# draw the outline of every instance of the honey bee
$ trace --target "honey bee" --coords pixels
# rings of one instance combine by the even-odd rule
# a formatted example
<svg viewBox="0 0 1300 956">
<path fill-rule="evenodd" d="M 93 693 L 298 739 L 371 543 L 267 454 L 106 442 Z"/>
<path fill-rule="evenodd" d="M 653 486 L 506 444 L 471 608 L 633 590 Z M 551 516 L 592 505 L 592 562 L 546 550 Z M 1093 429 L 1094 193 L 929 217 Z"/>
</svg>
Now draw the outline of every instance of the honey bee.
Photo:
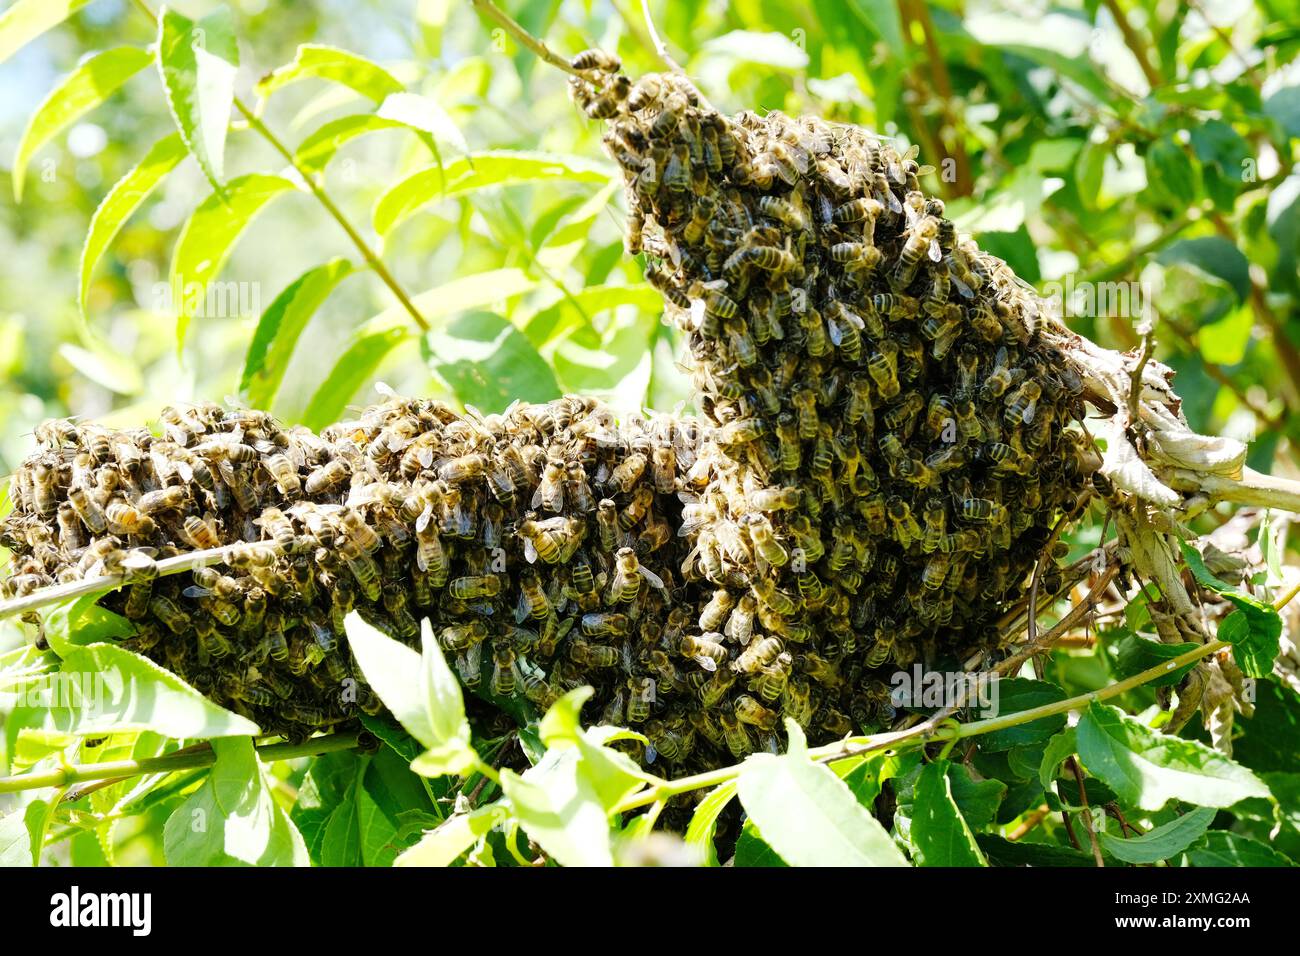
<svg viewBox="0 0 1300 956">
<path fill-rule="evenodd" d="M 887 514 L 894 527 L 894 537 L 902 547 L 907 548 L 912 542 L 921 540 L 923 536 L 921 528 L 913 515 L 906 501 L 899 497 L 895 497 L 890 499 L 887 505 Z"/>
<path fill-rule="evenodd" d="M 310 496 L 316 496 L 332 492 L 348 479 L 351 470 L 345 460 L 339 459 L 334 459 L 314 469 L 309 475 L 303 487 L 306 494 Z"/>
<path fill-rule="evenodd" d="M 473 600 L 486 597 L 491 598 L 500 593 L 501 583 L 500 577 L 494 574 L 462 576 L 451 580 L 448 586 L 448 592 L 451 597 L 461 600 Z"/>
<path fill-rule="evenodd" d="M 624 636 L 630 631 L 630 621 L 626 614 L 610 612 L 592 612 L 582 616 L 580 623 L 580 629 L 582 634 L 589 637 L 613 637 Z"/>
<path fill-rule="evenodd" d="M 155 594 L 151 599 L 149 605 L 149 613 L 170 630 L 174 634 L 180 634 L 191 627 L 191 619 L 176 602 L 162 594 Z"/>
<path fill-rule="evenodd" d="M 581 666 L 597 668 L 606 668 L 615 666 L 619 661 L 619 652 L 614 648 L 607 645 L 592 644 L 581 638 L 575 638 L 570 641 L 568 648 L 568 656 L 575 663 Z"/>
<path fill-rule="evenodd" d="M 1038 401 L 1042 394 L 1042 387 L 1036 382 L 1031 380 L 1023 383 L 1012 393 L 1006 397 L 1006 406 L 1004 414 L 1004 419 L 1008 425 L 1023 424 L 1032 424 L 1035 418 Z"/>
<path fill-rule="evenodd" d="M 265 466 L 281 494 L 288 496 L 295 495 L 301 490 L 302 484 L 296 468 L 287 456 L 283 454 L 275 454 L 268 457 L 265 461 Z"/>
<path fill-rule="evenodd" d="M 627 720 L 631 723 L 643 723 L 649 718 L 650 710 L 656 699 L 656 683 L 653 678 L 642 676 L 628 678 L 628 684 L 629 696 L 627 706 Z"/>
<path fill-rule="evenodd" d="M 895 646 L 894 630 L 882 626 L 877 632 L 876 639 L 864 660 L 864 666 L 869 669 L 874 669 L 884 666 L 890 659 L 894 652 Z"/>
<path fill-rule="evenodd" d="M 636 599 L 640 591 L 643 578 L 660 591 L 664 590 L 664 583 L 660 577 L 641 565 L 633 549 L 625 546 L 617 552 L 615 558 L 615 571 L 611 579 L 608 595 L 608 604 L 629 603 Z"/>
<path fill-rule="evenodd" d="M 348 537 L 340 543 L 339 552 L 352 573 L 366 598 L 372 602 L 380 600 L 382 587 L 379 568 L 373 558 Z"/>
<path fill-rule="evenodd" d="M 153 519 L 136 508 L 119 500 L 114 500 L 103 510 L 110 533 L 144 537 L 151 536 L 156 532 L 157 526 Z"/>
<path fill-rule="evenodd" d="M 644 453 L 636 452 L 630 455 L 614 468 L 606 484 L 607 488 L 616 493 L 628 493 L 640 479 L 648 464 L 648 458 Z"/>
<path fill-rule="evenodd" d="M 508 697 L 514 695 L 521 680 L 518 663 L 518 657 L 512 644 L 506 640 L 498 640 L 493 643 L 492 650 L 493 669 L 491 680 L 491 689 L 493 694 L 500 697 Z"/>
<path fill-rule="evenodd" d="M 582 51 L 571 59 L 570 66 L 576 71 L 592 71 L 600 73 L 617 73 L 622 67 L 621 59 L 615 55 L 607 53 L 598 49 L 593 48 Z"/>
<path fill-rule="evenodd" d="M 94 534 L 103 534 L 107 529 L 107 520 L 104 510 L 92 494 L 80 487 L 70 489 L 68 493 L 68 501 L 84 525 Z M 39 476 L 34 476 L 33 494 L 40 494 L 35 490 L 39 481 Z M 38 503 L 37 508 L 43 514 L 48 512 L 43 510 L 44 506 Z"/>
<path fill-rule="evenodd" d="M 637 487 L 627 505 L 618 515 L 618 527 L 625 532 L 630 530 L 642 521 L 648 512 L 653 501 L 654 493 L 650 487 L 644 484 Z"/>
<path fill-rule="evenodd" d="M 887 340 L 879 343 L 878 350 L 871 355 L 867 362 L 867 371 L 875 382 L 879 395 L 886 400 L 892 399 L 900 393 L 901 387 L 898 377 L 897 356 L 897 346 L 892 342 Z"/>
<path fill-rule="evenodd" d="M 760 196 L 758 203 L 758 209 L 764 215 L 781 223 L 791 229 L 798 231 L 806 229 L 806 218 L 803 212 L 795 202 L 770 195 Z M 796 192 L 791 196 L 798 196 Z"/>
</svg>

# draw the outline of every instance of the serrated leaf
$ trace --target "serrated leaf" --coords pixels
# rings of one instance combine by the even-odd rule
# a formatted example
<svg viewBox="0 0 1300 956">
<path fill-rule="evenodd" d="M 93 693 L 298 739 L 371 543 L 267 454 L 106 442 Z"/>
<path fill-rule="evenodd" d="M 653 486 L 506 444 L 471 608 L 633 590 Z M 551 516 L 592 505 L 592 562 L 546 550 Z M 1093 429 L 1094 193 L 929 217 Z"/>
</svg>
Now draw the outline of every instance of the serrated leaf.
<svg viewBox="0 0 1300 956">
<path fill-rule="evenodd" d="M 47 639 L 52 650 L 61 657 L 66 657 L 78 647 L 98 642 L 121 639 L 135 633 L 134 625 L 124 617 L 97 605 L 99 595 L 87 595 L 55 606 L 44 613 L 43 622 Z"/>
<path fill-rule="evenodd" d="M 174 675 L 144 657 L 105 643 L 71 649 L 58 673 L 45 678 L 46 686 L 29 692 L 41 695 L 32 704 L 15 709 L 15 720 L 21 711 L 28 726 L 50 732 L 85 736 L 132 730 L 150 730 L 175 738 L 213 738 L 256 734 L 260 730 L 252 721 L 221 708 Z"/>
<path fill-rule="evenodd" d="M 1213 808 L 1196 808 L 1167 823 L 1152 829 L 1137 837 L 1126 839 L 1104 832 L 1097 834 L 1103 850 L 1121 861 L 1132 864 L 1149 864 L 1171 859 L 1201 838 L 1218 812 Z"/>
<path fill-rule="evenodd" d="M 714 838 L 717 822 L 724 809 L 737 796 L 738 780 L 730 780 L 713 789 L 697 804 L 693 813 L 684 838 L 687 845 L 696 848 L 703 854 L 707 866 L 717 866 L 718 862 Z"/>
<path fill-rule="evenodd" d="M 1159 665 L 1164 664 L 1184 654 L 1197 649 L 1200 645 L 1193 642 L 1185 642 L 1177 644 L 1167 644 L 1128 632 L 1113 644 L 1114 658 L 1112 668 L 1115 677 L 1120 680 L 1129 678 Z M 1158 687 L 1176 685 L 1197 663 L 1193 662 L 1177 668 L 1169 669 L 1167 673 L 1149 681 L 1147 686 Z"/>
<path fill-rule="evenodd" d="M 983 866 L 987 864 L 975 841 L 974 836 L 956 804 L 948 777 L 948 760 L 935 760 L 923 767 L 915 786 L 910 827 L 910 840 L 916 851 L 914 863 L 923 866 Z"/>
<path fill-rule="evenodd" d="M 82 249 L 79 270 L 79 307 L 84 319 L 86 298 L 92 275 L 96 265 L 125 222 L 139 207 L 162 180 L 186 154 L 186 147 L 179 134 L 173 133 L 156 142 L 142 160 L 110 189 L 93 214 L 85 243 Z"/>
<path fill-rule="evenodd" d="M 50 802 L 39 798 L 0 817 L 0 868 L 31 867 L 38 865 L 51 808 Z"/>
<path fill-rule="evenodd" d="M 1223 831 L 1210 831 L 1194 846 L 1187 853 L 1189 863 L 1194 867 L 1291 867 L 1295 865 L 1290 859 L 1265 844 L 1244 835 Z"/>
<path fill-rule="evenodd" d="M 157 61 L 168 105 L 181 136 L 216 191 L 221 193 L 224 176 L 224 148 L 234 97 L 234 79 L 239 64 L 238 47 L 230 11 L 223 6 L 196 22 L 164 6 L 160 12 Z"/>
<path fill-rule="evenodd" d="M 274 801 L 250 738 L 212 741 L 216 759 L 203 785 L 172 812 L 164 828 L 163 849 L 169 866 L 307 866 L 310 862 L 305 842 L 286 812 Z"/>
<path fill-rule="evenodd" d="M 736 843 L 734 856 L 731 865 L 736 868 L 788 868 L 789 866 L 763 837 L 751 816 L 745 820 Z"/>
<path fill-rule="evenodd" d="M 21 137 L 12 166 L 12 176 L 15 202 L 21 202 L 26 169 L 31 158 L 39 149 L 83 115 L 102 103 L 128 80 L 152 61 L 152 55 L 146 50 L 136 47 L 124 46 L 107 50 L 86 58 L 47 95 L 29 121 Z"/>
<path fill-rule="evenodd" d="M 563 393 L 551 366 L 530 341 L 509 322 L 493 313 L 473 312 L 464 315 L 435 329 L 428 337 L 429 349 L 434 358 L 430 365 L 450 387 L 462 404 L 471 404 L 487 413 L 503 411 L 512 401 L 545 402 L 560 397 Z"/>
<path fill-rule="evenodd" d="M 1210 573 L 1198 551 L 1186 542 L 1181 542 L 1183 554 L 1196 580 L 1204 587 L 1221 595 L 1237 608 L 1220 622 L 1218 633 L 1220 639 L 1233 645 L 1234 657 L 1247 677 L 1264 678 L 1272 673 L 1273 663 L 1280 651 L 1281 616 L 1273 606 L 1219 580 Z"/>
<path fill-rule="evenodd" d="M 0 63 L 4 62 L 22 47 L 43 33 L 56 26 L 77 10 L 86 5 L 90 0 L 15 0 L 0 16 Z"/>
<path fill-rule="evenodd" d="M 1269 797 L 1269 790 L 1253 773 L 1218 752 L 1198 742 L 1160 734 L 1114 707 L 1093 702 L 1077 726 L 1079 756 L 1088 771 L 1111 787 L 1124 803 L 1149 811 L 1160 810 L 1172 798 L 1200 806 L 1223 808 L 1250 797 Z"/>
<path fill-rule="evenodd" d="M 259 97 L 266 98 L 275 91 L 295 82 L 312 77 L 339 83 L 380 104 L 388 96 L 402 91 L 402 84 L 386 70 L 369 59 L 349 51 L 321 44 L 303 44 L 298 47 L 293 62 L 272 71 L 258 81 L 255 88 Z"/>
<path fill-rule="evenodd" d="M 950 764 L 948 768 L 948 782 L 958 809 L 970 828 L 977 830 L 990 825 L 996 818 L 999 807 L 1007 792 L 1007 785 L 1001 781 L 989 779 L 975 780 L 967 766 L 963 764 Z"/>
<path fill-rule="evenodd" d="M 361 844 L 358 820 L 358 807 L 352 792 L 332 810 L 324 827 L 320 852 L 320 861 L 322 866 L 342 866 L 353 867 L 362 865 Z"/>
<path fill-rule="evenodd" d="M 905 866 L 909 865 L 878 821 L 860 804 L 848 788 L 829 768 L 808 759 L 805 739 L 797 724 L 787 720 L 786 724 L 790 742 L 787 755 L 756 754 L 746 759 L 739 775 L 739 795 L 742 805 L 763 833 L 764 838 L 791 866 Z"/>
<path fill-rule="evenodd" d="M 338 284 L 353 272 L 353 264 L 346 259 L 335 258 L 302 274 L 281 292 L 261 316 L 248 349 L 241 375 L 240 390 L 253 408 L 269 409 L 280 386 L 299 339 L 311 317 Z"/>
<path fill-rule="evenodd" d="M 295 187 L 293 183 L 279 176 L 248 174 L 230 181 L 223 193 L 213 193 L 191 214 L 178 237 L 172 259 L 169 280 L 177 322 L 176 334 L 178 349 L 183 348 L 190 323 L 206 295 L 208 285 L 220 272 L 242 232 L 272 199 Z"/>
<path fill-rule="evenodd" d="M 490 151 L 460 158 L 450 163 L 420 170 L 391 187 L 376 202 L 372 216 L 372 224 L 381 237 L 386 236 L 400 223 L 430 202 L 464 195 L 479 189 L 539 182 L 607 182 L 611 176 L 609 167 L 582 157 L 530 152 Z"/>
</svg>

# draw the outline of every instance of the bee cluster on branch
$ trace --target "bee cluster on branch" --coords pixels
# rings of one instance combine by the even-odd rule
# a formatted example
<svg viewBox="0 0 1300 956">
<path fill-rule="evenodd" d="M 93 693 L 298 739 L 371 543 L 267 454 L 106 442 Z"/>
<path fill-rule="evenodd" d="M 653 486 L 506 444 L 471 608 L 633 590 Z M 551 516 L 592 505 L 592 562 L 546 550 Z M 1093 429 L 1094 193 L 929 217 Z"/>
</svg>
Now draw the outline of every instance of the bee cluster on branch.
<svg viewBox="0 0 1300 956">
<path fill-rule="evenodd" d="M 699 404 L 728 463 L 690 506 L 701 523 L 694 567 L 705 579 L 796 625 L 763 630 L 774 642 L 764 661 L 793 656 L 794 672 L 825 686 L 846 685 L 849 717 L 860 718 L 877 684 L 855 685 L 857 664 L 869 670 L 990 641 L 990 623 L 1024 590 L 1060 514 L 1072 512 L 1101 461 L 1083 427 L 1085 380 L 1065 347 L 1070 335 L 1041 309 L 1035 292 L 944 217 L 944 203 L 922 193 L 916 159 L 856 127 L 774 112 L 726 117 L 707 105 L 686 77 L 672 72 L 629 81 L 616 58 L 594 50 L 575 57 L 570 87 L 575 103 L 605 124 L 604 145 L 624 174 L 628 207 L 627 252 L 646 255 L 645 275 L 665 296 L 668 316 L 686 337 Z M 824 729 L 840 733 L 850 722 L 831 716 Z"/>
<path fill-rule="evenodd" d="M 780 717 L 794 718 L 817 742 L 876 727 L 893 717 L 887 680 L 894 667 L 953 658 L 994 642 L 992 623 L 1025 589 L 1057 519 L 1074 507 L 1100 461 L 1081 425 L 1085 388 L 1056 328 L 1040 318 L 1032 291 L 943 217 L 943 204 L 921 193 L 917 162 L 856 128 L 779 114 L 721 116 L 675 73 L 628 81 L 615 58 L 591 50 L 575 58 L 571 92 L 586 113 L 607 123 L 606 146 L 627 177 L 629 254 L 647 253 L 646 272 L 687 341 L 702 419 L 656 414 L 619 419 L 598 401 L 573 396 L 490 415 L 396 396 L 320 433 L 282 427 L 265 413 L 206 404 L 164 411 L 159 434 L 53 421 L 37 430 L 41 448 L 16 472 L 0 542 L 15 553 L 4 596 L 107 572 L 125 572 L 124 587 L 100 600 L 136 624 L 128 645 L 165 665 L 215 700 L 257 721 L 265 731 L 297 739 L 379 708 L 348 652 L 342 620 L 352 609 L 396 638 L 414 644 L 425 616 L 465 684 L 492 698 L 528 699 L 540 710 L 578 685 L 596 688 L 588 718 L 641 729 L 651 744 L 636 755 L 686 771 L 716 767 L 758 749 L 778 751 Z M 219 545 L 236 545 L 225 563 L 185 575 L 156 577 L 156 560 Z"/>
</svg>

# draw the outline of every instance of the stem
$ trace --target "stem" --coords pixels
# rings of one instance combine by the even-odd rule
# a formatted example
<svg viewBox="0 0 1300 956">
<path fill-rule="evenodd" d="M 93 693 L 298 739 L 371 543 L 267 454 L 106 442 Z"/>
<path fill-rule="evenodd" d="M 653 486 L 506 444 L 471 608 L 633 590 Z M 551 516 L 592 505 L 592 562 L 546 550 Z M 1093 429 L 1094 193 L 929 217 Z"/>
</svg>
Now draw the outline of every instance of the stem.
<svg viewBox="0 0 1300 956">
<path fill-rule="evenodd" d="M 250 125 L 255 130 L 279 153 L 294 170 L 327 212 L 340 226 L 366 262 L 388 287 L 417 325 L 425 332 L 431 327 L 408 296 L 373 250 L 352 225 L 322 187 L 315 182 L 315 177 L 308 176 L 297 163 L 293 155 L 284 145 L 239 98 L 235 97 L 232 104 Z M 136 7 L 157 24 L 157 16 L 145 0 L 135 0 Z"/>
<path fill-rule="evenodd" d="M 666 44 L 658 32 L 651 13 L 648 0 L 641 0 L 643 19 L 657 55 L 673 72 L 684 73 L 683 69 L 669 53 Z"/>
<path fill-rule="evenodd" d="M 489 0 L 470 0 L 471 4 L 478 12 L 499 24 L 521 44 L 545 62 L 573 76 L 586 79 L 583 74 L 573 68 L 569 62 L 552 51 L 540 40 L 534 37 L 516 21 Z"/>
<path fill-rule="evenodd" d="M 1162 85 L 1161 79 L 1151 63 L 1146 46 L 1130 23 L 1116 0 L 1103 0 L 1104 4 L 1114 20 L 1127 46 L 1133 54 L 1148 83 L 1152 90 Z"/>
<path fill-rule="evenodd" d="M 1300 514 L 1300 482 L 1257 472 L 1247 466 L 1239 480 L 1213 474 L 1196 474 L 1193 480 L 1206 493 L 1216 499 L 1246 506 L 1274 508 Z M 1179 474 L 1191 474 L 1186 471 Z"/>
<path fill-rule="evenodd" d="M 0 619 L 23 612 L 89 595 L 110 591 L 127 583 L 126 574 L 117 573 L 38 589 L 30 594 L 4 602 L 0 602 Z M 155 566 L 159 577 L 190 571 L 226 561 L 243 544 L 234 544 L 219 548 L 196 551 L 157 562 Z"/>
<path fill-rule="evenodd" d="M 1118 683 L 1061 701 L 1004 716 L 969 722 L 964 724 L 947 719 L 940 724 L 933 718 L 908 730 L 857 737 L 850 737 L 832 744 L 809 749 L 808 754 L 814 761 L 832 763 L 886 749 L 910 749 L 937 741 L 966 739 L 1086 707 L 1093 702 L 1108 700 L 1230 646 L 1227 642 L 1215 640 L 1155 666 Z M 628 797 L 614 808 L 615 813 L 627 812 L 682 793 L 714 787 L 737 777 L 743 765 L 734 765 L 655 784 Z"/>
<path fill-rule="evenodd" d="M 209 743 L 197 748 L 157 757 L 82 765 L 69 765 L 43 773 L 0 777 L 0 794 L 47 787 L 64 787 L 83 781 L 130 777 L 150 773 L 167 773 L 179 770 L 207 767 L 215 763 L 216 757 Z M 285 742 L 263 745 L 255 749 L 259 757 L 265 763 L 294 758 L 355 749 L 359 744 L 361 731 L 353 731 L 322 736 L 297 743 Z"/>
</svg>

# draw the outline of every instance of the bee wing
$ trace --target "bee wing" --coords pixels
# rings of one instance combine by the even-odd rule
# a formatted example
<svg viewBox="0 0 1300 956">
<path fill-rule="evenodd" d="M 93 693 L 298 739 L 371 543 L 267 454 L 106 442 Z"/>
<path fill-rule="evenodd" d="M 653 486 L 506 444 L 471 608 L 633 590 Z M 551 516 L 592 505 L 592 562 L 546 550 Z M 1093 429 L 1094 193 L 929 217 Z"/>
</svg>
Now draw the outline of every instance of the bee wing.
<svg viewBox="0 0 1300 956">
<path fill-rule="evenodd" d="M 656 574 L 643 566 L 638 568 L 640 575 L 648 581 L 652 587 L 661 590 L 666 591 L 665 585 L 662 579 Z"/>
<path fill-rule="evenodd" d="M 838 322 L 834 319 L 828 319 L 828 330 L 830 341 L 837 347 L 841 345 L 843 340 L 843 332 Z"/>
<path fill-rule="evenodd" d="M 700 655 L 694 658 L 695 662 L 699 664 L 704 670 L 712 672 L 716 671 L 717 665 L 713 659 L 704 655 Z"/>
<path fill-rule="evenodd" d="M 214 593 L 210 590 L 197 585 L 193 585 L 184 589 L 182 593 L 185 597 L 196 598 L 207 597 Z"/>
<path fill-rule="evenodd" d="M 974 293 L 968 285 L 955 275 L 950 275 L 950 282 L 956 287 L 958 292 L 963 298 L 970 299 L 974 299 Z"/>
<path fill-rule="evenodd" d="M 527 561 L 531 564 L 536 563 L 539 556 L 533 541 L 531 538 L 525 538 L 524 543 L 524 554 Z"/>
<path fill-rule="evenodd" d="M 424 509 L 417 518 L 415 524 L 415 529 L 418 534 L 423 532 L 428 526 L 433 513 L 431 504 L 426 504 Z"/>
<path fill-rule="evenodd" d="M 896 216 L 904 211 L 904 207 L 892 190 L 888 190 L 886 194 L 887 205 Z"/>
<path fill-rule="evenodd" d="M 928 250 L 928 255 L 931 260 L 937 263 L 941 261 L 943 256 L 941 247 L 936 239 L 930 242 Z"/>
<path fill-rule="evenodd" d="M 544 497 L 544 484 L 539 484 L 532 497 L 530 507 L 535 510 L 540 506 Z"/>
<path fill-rule="evenodd" d="M 385 382 L 380 381 L 375 383 L 374 387 L 376 392 L 385 397 L 391 399 L 399 399 L 400 397 L 396 391 Z"/>
</svg>

